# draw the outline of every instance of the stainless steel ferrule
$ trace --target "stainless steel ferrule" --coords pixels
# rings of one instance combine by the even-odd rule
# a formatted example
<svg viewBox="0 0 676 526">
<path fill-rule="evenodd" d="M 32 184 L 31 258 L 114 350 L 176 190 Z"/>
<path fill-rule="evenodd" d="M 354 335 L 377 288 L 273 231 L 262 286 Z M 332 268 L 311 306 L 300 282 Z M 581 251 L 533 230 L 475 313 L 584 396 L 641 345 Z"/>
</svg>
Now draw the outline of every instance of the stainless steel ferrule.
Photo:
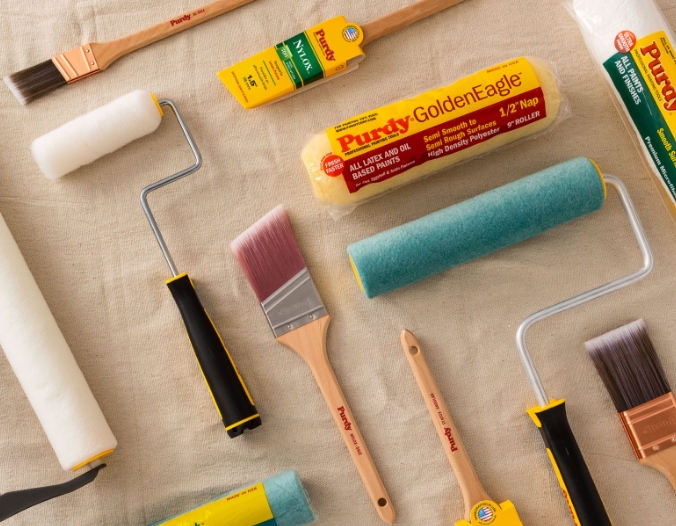
<svg viewBox="0 0 676 526">
<path fill-rule="evenodd" d="M 263 302 L 261 304 L 274 334 L 278 337 L 311 322 L 328 314 L 324 307 L 320 297 L 307 268 L 304 268 Z"/>
</svg>

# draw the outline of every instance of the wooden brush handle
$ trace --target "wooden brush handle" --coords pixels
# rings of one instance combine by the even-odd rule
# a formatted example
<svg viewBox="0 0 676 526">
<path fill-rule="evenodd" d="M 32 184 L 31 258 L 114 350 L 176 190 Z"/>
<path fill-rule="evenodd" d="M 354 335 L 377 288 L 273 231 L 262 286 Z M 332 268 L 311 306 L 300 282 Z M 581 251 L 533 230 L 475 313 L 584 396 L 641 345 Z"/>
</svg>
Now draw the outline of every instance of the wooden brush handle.
<svg viewBox="0 0 676 526">
<path fill-rule="evenodd" d="M 363 46 L 379 38 L 438 12 L 451 6 L 459 3 L 463 0 L 420 0 L 415 3 L 372 21 L 361 25 L 364 35 L 361 45 Z"/>
<path fill-rule="evenodd" d="M 639 461 L 643 465 L 652 467 L 662 473 L 669 481 L 674 489 L 676 490 L 676 446 L 673 446 Z"/>
<path fill-rule="evenodd" d="M 129 53 L 213 18 L 248 3 L 253 0 L 217 0 L 203 6 L 195 8 L 173 18 L 119 39 L 101 43 L 91 43 L 91 48 L 101 70 L 106 69 L 112 62 Z"/>
<path fill-rule="evenodd" d="M 458 432 L 432 373 L 423 354 L 419 343 L 414 335 L 406 329 L 401 332 L 401 343 L 429 411 L 438 434 L 457 479 L 463 496 L 465 509 L 465 519 L 471 522 L 471 511 L 476 504 L 482 501 L 491 500 L 481 484 Z"/>
<path fill-rule="evenodd" d="M 294 350 L 304 359 L 311 369 L 337 426 L 350 453 L 370 497 L 381 519 L 391 525 L 395 518 L 395 512 L 380 476 L 376 468 L 329 362 L 326 347 L 326 332 L 331 317 L 327 315 L 277 338 L 278 342 Z"/>
</svg>

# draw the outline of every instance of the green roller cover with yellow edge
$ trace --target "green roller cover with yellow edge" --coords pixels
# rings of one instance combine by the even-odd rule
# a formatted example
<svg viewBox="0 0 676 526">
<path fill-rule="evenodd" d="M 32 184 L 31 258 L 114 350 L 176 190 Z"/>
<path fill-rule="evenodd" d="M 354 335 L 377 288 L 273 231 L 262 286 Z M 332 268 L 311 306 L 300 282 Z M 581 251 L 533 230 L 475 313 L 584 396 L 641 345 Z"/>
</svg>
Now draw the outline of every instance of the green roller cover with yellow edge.
<svg viewBox="0 0 676 526">
<path fill-rule="evenodd" d="M 352 244 L 347 249 L 354 270 L 361 287 L 368 298 L 373 298 L 534 236 L 554 227 L 599 209 L 603 205 L 606 189 L 600 172 L 595 164 L 587 158 L 579 157 L 549 168 L 416 220 Z"/>
</svg>

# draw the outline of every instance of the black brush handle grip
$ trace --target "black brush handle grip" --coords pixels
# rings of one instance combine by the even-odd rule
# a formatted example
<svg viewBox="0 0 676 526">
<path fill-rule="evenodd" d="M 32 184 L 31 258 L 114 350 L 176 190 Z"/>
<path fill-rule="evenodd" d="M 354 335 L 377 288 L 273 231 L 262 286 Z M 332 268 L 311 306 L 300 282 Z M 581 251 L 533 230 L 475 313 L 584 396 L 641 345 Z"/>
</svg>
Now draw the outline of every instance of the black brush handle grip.
<svg viewBox="0 0 676 526">
<path fill-rule="evenodd" d="M 546 408 L 537 407 L 532 409 L 529 413 L 539 428 L 543 438 L 562 490 L 575 524 L 579 526 L 613 526 L 571 429 L 566 413 L 565 400 L 550 403 Z"/>
<path fill-rule="evenodd" d="M 236 367 L 215 326 L 201 303 L 189 276 L 184 273 L 166 282 L 172 294 L 184 321 L 187 332 L 198 362 L 214 402 L 229 436 L 233 438 L 242 434 L 245 429 L 253 429 L 261 424 L 260 416 Z"/>
</svg>

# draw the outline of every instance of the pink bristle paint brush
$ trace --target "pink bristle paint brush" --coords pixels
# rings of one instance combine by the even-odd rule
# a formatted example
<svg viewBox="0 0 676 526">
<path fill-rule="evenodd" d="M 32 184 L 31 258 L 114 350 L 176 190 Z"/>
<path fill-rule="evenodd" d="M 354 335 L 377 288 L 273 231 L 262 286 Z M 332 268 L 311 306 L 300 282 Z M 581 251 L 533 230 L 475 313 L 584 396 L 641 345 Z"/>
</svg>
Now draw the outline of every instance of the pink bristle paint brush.
<svg viewBox="0 0 676 526">
<path fill-rule="evenodd" d="M 311 369 L 372 501 L 381 519 L 390 525 L 394 522 L 395 513 L 383 483 L 366 446 L 328 359 L 326 347 L 326 335 L 330 318 L 325 309 L 306 266 L 287 216 L 282 206 L 278 206 L 237 237 L 231 244 L 231 248 L 261 304 L 278 342 L 295 351 L 304 359 Z"/>
</svg>

